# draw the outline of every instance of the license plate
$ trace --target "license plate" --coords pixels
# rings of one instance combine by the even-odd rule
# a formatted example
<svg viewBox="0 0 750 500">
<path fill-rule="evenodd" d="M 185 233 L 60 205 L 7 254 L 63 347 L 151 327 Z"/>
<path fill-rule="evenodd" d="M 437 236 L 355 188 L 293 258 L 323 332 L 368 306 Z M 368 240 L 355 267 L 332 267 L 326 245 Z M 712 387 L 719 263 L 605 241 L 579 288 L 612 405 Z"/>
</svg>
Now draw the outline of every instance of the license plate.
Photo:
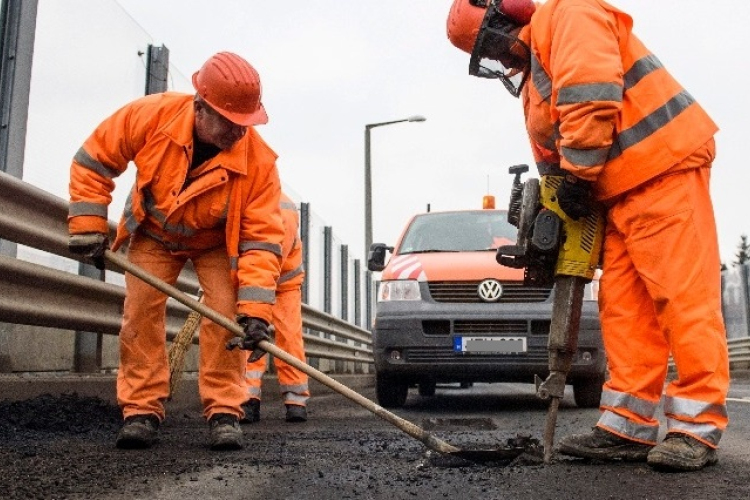
<svg viewBox="0 0 750 500">
<path fill-rule="evenodd" d="M 508 354 L 523 353 L 527 351 L 527 339 L 524 337 L 459 337 L 454 337 L 454 352 L 460 353 L 483 354 Z"/>
</svg>

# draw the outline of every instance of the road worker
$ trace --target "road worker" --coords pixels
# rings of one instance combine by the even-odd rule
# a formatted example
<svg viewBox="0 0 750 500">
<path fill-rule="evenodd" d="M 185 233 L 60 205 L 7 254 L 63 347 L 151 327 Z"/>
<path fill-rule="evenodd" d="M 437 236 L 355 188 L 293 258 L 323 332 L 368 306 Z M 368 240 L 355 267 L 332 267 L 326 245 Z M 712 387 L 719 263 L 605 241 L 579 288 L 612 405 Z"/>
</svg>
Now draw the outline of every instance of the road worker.
<svg viewBox="0 0 750 500">
<path fill-rule="evenodd" d="M 253 128 L 268 121 L 261 99 L 261 83 L 257 72 L 245 59 L 233 53 L 223 51 L 210 57 L 192 77 L 195 95 L 169 92 L 138 98 L 104 120 L 73 157 L 70 176 L 69 249 L 90 258 L 103 269 L 102 255 L 108 246 L 108 209 L 115 180 L 133 161 L 137 173 L 111 249 L 128 244 L 127 260 L 172 285 L 188 261 L 193 264 L 208 307 L 228 317 L 237 318 L 246 335 L 246 348 L 267 337 L 279 274 L 283 228 L 279 206 L 281 188 L 276 165 L 277 156 Z M 118 448 L 147 448 L 157 441 L 159 424 L 165 417 L 164 401 L 169 395 L 169 367 L 166 353 L 165 316 L 166 295 L 133 276 L 125 274 L 126 293 L 120 338 L 120 355 L 116 395 L 125 420 L 115 442 Z M 206 319 L 202 321 L 199 366 L 199 391 L 205 417 L 209 423 L 211 449 L 240 449 L 243 445 L 239 421 L 246 396 L 244 374 L 247 352 L 225 348 L 234 334 Z"/>
<path fill-rule="evenodd" d="M 716 228 L 709 188 L 717 125 L 632 32 L 632 17 L 601 0 L 550 0 L 537 5 L 528 0 L 454 0 L 447 19 L 447 34 L 452 44 L 471 54 L 469 68 L 471 75 L 500 79 L 513 96 L 522 97 L 526 126 L 540 174 L 565 175 L 557 194 L 560 207 L 575 220 L 590 213 L 592 200 L 598 200 L 607 209 L 600 296 L 601 323 L 610 376 L 604 385 L 598 422 L 590 433 L 565 437 L 559 444 L 558 451 L 571 456 L 609 460 L 645 461 L 658 470 L 697 470 L 717 462 L 717 448 L 728 421 L 725 403 L 729 380 L 727 347 L 720 302 L 720 266 Z M 664 441 L 658 442 L 659 422 L 654 416 L 663 394 L 667 431 Z M 665 386 L 670 352 L 676 365 L 677 377 Z"/>
<path fill-rule="evenodd" d="M 299 215 L 295 202 L 282 192 L 280 206 L 285 232 L 282 248 L 281 273 L 276 287 L 276 302 L 272 308 L 272 321 L 276 346 L 302 362 L 306 362 L 303 338 L 301 287 L 304 279 L 302 242 L 299 237 Z M 307 374 L 275 357 L 273 359 L 286 411 L 286 422 L 303 422 L 307 420 L 306 404 L 310 396 Z M 263 357 L 259 350 L 249 356 L 246 369 L 247 401 L 242 405 L 245 415 L 240 423 L 252 423 L 260 420 L 260 408 L 262 377 L 266 370 L 268 357 Z"/>
</svg>

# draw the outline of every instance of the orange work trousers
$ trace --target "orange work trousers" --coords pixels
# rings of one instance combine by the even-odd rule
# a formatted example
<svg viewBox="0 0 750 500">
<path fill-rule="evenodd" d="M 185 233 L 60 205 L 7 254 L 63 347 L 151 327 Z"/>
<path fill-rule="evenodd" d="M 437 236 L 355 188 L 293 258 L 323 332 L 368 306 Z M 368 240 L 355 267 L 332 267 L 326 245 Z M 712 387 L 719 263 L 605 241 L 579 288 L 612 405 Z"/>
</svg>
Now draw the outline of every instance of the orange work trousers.
<svg viewBox="0 0 750 500">
<path fill-rule="evenodd" d="M 125 418 L 138 414 L 155 414 L 162 420 L 165 415 L 163 403 L 169 395 L 169 368 L 166 347 L 165 319 L 167 296 L 138 278 L 125 273 L 126 292 L 122 325 L 120 333 L 120 357 L 117 381 L 117 397 Z M 153 239 L 135 233 L 131 239 L 128 251 L 128 260 L 146 271 L 173 285 L 187 261 L 192 261 L 201 287 L 204 293 L 203 300 L 206 306 L 232 319 L 236 314 L 236 290 L 230 277 L 230 262 L 225 248 L 197 251 L 172 252 Z M 244 371 L 247 352 L 237 350 L 229 351 L 224 346 L 235 335 L 205 318 L 201 322 L 199 357 L 199 392 L 206 419 L 217 413 L 228 413 L 239 417 L 243 414 L 240 406 L 245 400 Z"/>
<path fill-rule="evenodd" d="M 710 167 L 705 166 L 665 174 L 627 193 L 610 207 L 607 216 L 600 295 L 600 315 L 610 377 L 604 386 L 601 405 L 602 414 L 597 425 L 627 438 L 650 444 L 656 443 L 659 422 L 653 417 L 658 404 L 663 402 L 668 432 L 688 434 L 715 448 L 728 422 L 725 403 L 729 384 L 729 370 L 726 337 L 721 310 L 720 262 L 714 214 L 709 192 Z M 676 365 L 677 377 L 665 386 L 670 352 Z"/>
<path fill-rule="evenodd" d="M 301 290 L 299 285 L 286 289 L 282 286 L 276 291 L 276 301 L 272 309 L 275 332 L 275 345 L 301 361 L 306 361 L 302 331 L 301 300 Z M 283 361 L 274 357 L 273 362 L 277 372 L 280 390 L 285 404 L 305 406 L 310 396 L 307 375 Z M 254 362 L 248 362 L 246 368 L 247 399 L 261 399 L 262 376 L 266 372 L 268 355 Z"/>
</svg>

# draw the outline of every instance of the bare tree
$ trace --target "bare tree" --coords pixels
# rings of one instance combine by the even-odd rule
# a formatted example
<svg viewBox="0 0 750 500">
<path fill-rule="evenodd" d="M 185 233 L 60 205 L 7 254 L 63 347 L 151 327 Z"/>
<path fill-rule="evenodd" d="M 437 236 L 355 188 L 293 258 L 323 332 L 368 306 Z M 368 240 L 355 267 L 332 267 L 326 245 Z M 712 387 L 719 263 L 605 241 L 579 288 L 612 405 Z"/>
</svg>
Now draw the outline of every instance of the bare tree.
<svg viewBox="0 0 750 500">
<path fill-rule="evenodd" d="M 743 234 L 737 248 L 739 249 L 735 255 L 736 259 L 734 262 L 735 265 L 739 265 L 744 264 L 750 261 L 750 245 L 748 242 L 748 236 Z"/>
</svg>

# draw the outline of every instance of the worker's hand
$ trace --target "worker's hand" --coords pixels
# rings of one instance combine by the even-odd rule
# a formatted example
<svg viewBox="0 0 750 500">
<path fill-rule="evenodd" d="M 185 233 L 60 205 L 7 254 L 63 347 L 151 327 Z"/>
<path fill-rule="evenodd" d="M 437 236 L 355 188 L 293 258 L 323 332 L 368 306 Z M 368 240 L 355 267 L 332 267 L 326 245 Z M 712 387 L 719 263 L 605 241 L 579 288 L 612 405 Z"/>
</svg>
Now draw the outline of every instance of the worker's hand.
<svg viewBox="0 0 750 500">
<path fill-rule="evenodd" d="M 248 350 L 252 351 L 249 357 L 249 362 L 255 361 L 263 357 L 267 352 L 258 347 L 258 343 L 263 340 L 270 340 L 269 333 L 269 326 L 267 322 L 259 318 L 251 317 L 242 315 L 237 318 L 238 324 L 242 327 L 244 334 L 244 338 L 240 339 L 233 339 L 226 347 L 231 350 L 235 347 L 239 347 L 244 350 Z"/>
<path fill-rule="evenodd" d="M 592 204 L 591 183 L 576 177 L 571 174 L 566 174 L 556 193 L 559 206 L 566 215 L 574 220 L 589 216 L 593 213 Z"/>
<path fill-rule="evenodd" d="M 105 269 L 104 258 L 104 253 L 109 247 L 108 235 L 101 233 L 83 233 L 70 235 L 68 245 L 70 253 L 79 254 L 93 260 L 95 267 L 100 270 Z"/>
</svg>

